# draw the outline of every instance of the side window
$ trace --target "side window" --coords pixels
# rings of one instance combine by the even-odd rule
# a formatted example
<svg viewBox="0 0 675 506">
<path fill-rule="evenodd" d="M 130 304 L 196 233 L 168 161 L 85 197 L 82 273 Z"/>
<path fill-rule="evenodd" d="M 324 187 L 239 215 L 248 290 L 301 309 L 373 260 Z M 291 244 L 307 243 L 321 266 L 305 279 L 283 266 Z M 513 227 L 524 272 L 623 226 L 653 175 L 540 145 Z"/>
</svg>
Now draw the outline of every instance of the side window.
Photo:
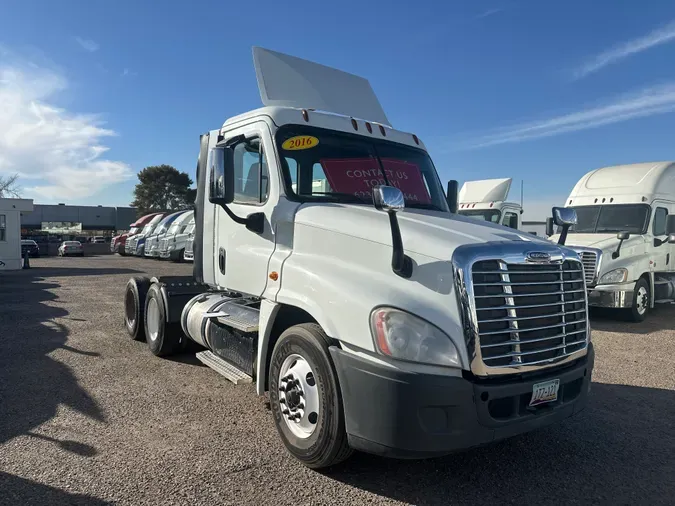
<svg viewBox="0 0 675 506">
<path fill-rule="evenodd" d="M 505 212 L 503 221 L 502 223 L 503 225 L 513 229 L 517 229 L 518 225 L 518 217 L 516 213 L 510 212 Z"/>
<path fill-rule="evenodd" d="M 0 215 L 0 241 L 4 242 L 5 240 L 6 242 L 6 216 L 4 215 Z"/>
<path fill-rule="evenodd" d="M 657 207 L 654 214 L 653 227 L 652 231 L 654 236 L 661 236 L 666 234 L 666 220 L 668 213 L 667 209 L 661 207 Z"/>
<path fill-rule="evenodd" d="M 266 160 L 260 140 L 256 138 L 247 140 L 235 146 L 234 151 L 235 191 L 234 201 L 239 203 L 252 204 L 258 204 L 266 201 L 268 197 L 269 187 L 269 174 Z"/>
</svg>

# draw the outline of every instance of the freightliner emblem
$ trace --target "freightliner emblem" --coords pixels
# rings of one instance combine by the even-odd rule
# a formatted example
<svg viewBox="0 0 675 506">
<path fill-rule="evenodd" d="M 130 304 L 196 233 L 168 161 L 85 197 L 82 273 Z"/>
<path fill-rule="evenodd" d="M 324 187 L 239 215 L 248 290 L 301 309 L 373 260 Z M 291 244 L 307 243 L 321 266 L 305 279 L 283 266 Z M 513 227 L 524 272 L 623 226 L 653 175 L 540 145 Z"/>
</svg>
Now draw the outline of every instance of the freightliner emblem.
<svg viewBox="0 0 675 506">
<path fill-rule="evenodd" d="M 527 260 L 533 262 L 540 262 L 544 263 L 546 262 L 550 262 L 551 258 L 551 254 L 544 252 L 539 252 L 535 251 L 533 252 L 528 252 L 526 256 Z"/>
</svg>

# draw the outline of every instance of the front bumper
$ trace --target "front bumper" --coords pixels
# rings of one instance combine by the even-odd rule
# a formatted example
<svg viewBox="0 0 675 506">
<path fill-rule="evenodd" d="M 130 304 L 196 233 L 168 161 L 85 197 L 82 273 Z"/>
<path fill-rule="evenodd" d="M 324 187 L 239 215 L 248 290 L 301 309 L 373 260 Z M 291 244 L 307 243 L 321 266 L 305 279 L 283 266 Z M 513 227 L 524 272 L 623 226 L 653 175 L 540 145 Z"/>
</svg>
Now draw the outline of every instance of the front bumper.
<svg viewBox="0 0 675 506">
<path fill-rule="evenodd" d="M 590 387 L 594 358 L 593 346 L 589 343 L 588 354 L 571 365 L 501 380 L 484 381 L 455 377 L 405 372 L 379 365 L 332 346 L 330 351 L 338 373 L 344 406 L 348 440 L 352 448 L 374 454 L 400 458 L 420 458 L 444 455 L 460 450 L 492 442 L 543 427 L 567 418 L 581 411 L 586 405 Z M 559 399 L 554 403 L 528 409 L 534 383 L 560 378 Z"/>
<path fill-rule="evenodd" d="M 634 290 L 636 282 L 625 283 L 608 285 L 599 285 L 589 290 L 588 295 L 588 300 L 589 306 L 609 308 L 631 308 L 633 303 Z"/>
</svg>

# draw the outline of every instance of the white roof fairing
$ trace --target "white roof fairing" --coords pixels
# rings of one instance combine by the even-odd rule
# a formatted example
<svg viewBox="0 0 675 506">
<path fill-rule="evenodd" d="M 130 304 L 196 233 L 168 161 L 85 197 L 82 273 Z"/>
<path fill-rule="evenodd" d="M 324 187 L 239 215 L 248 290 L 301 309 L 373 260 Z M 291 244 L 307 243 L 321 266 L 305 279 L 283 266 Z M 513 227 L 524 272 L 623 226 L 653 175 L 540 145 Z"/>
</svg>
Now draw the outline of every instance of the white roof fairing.
<svg viewBox="0 0 675 506">
<path fill-rule="evenodd" d="M 460 203 L 484 203 L 505 201 L 508 195 L 511 186 L 512 178 L 501 178 L 495 179 L 469 181 L 465 182 L 460 190 L 458 199 Z"/>
<path fill-rule="evenodd" d="M 599 198 L 611 198 L 613 203 L 644 202 L 643 198 L 649 200 L 660 197 L 671 199 L 675 192 L 675 162 L 659 162 L 639 163 L 606 167 L 593 170 L 582 176 L 570 193 L 565 205 L 590 205 L 596 203 Z"/>
<path fill-rule="evenodd" d="M 391 126 L 368 80 L 361 77 L 303 59 L 254 46 L 253 50 L 254 62 L 261 99 L 265 106 L 279 106 L 330 112 Z"/>
</svg>

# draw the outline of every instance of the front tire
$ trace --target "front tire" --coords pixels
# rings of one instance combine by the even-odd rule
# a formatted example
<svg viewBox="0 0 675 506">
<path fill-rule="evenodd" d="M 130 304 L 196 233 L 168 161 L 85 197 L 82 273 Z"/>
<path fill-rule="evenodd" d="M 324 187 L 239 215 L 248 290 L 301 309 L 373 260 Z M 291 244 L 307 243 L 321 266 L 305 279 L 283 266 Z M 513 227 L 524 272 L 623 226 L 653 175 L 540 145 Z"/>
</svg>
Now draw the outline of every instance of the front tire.
<svg viewBox="0 0 675 506">
<path fill-rule="evenodd" d="M 150 285 L 150 278 L 139 276 L 131 278 L 127 284 L 125 292 L 125 313 L 124 322 L 128 333 L 133 340 L 140 341 L 145 340 L 144 321 L 144 317 L 146 298 Z"/>
<path fill-rule="evenodd" d="M 634 322 L 641 322 L 645 320 L 650 308 L 650 287 L 648 281 L 644 278 L 640 278 L 637 282 L 634 291 L 632 305 L 628 312 L 629 319 Z"/>
<path fill-rule="evenodd" d="M 167 322 L 166 313 L 163 296 L 159 285 L 155 283 L 151 285 L 146 298 L 144 324 L 146 339 L 151 352 L 156 356 L 162 357 L 171 355 L 183 350 L 186 340 L 183 334 L 180 322 Z"/>
<path fill-rule="evenodd" d="M 287 329 L 280 337 L 275 346 L 271 360 L 269 376 L 270 403 L 276 427 L 285 446 L 292 455 L 308 467 L 315 469 L 324 468 L 340 463 L 349 457 L 353 451 L 348 447 L 342 400 L 336 372 L 333 366 L 328 349 L 331 342 L 318 324 L 300 324 Z"/>
</svg>

